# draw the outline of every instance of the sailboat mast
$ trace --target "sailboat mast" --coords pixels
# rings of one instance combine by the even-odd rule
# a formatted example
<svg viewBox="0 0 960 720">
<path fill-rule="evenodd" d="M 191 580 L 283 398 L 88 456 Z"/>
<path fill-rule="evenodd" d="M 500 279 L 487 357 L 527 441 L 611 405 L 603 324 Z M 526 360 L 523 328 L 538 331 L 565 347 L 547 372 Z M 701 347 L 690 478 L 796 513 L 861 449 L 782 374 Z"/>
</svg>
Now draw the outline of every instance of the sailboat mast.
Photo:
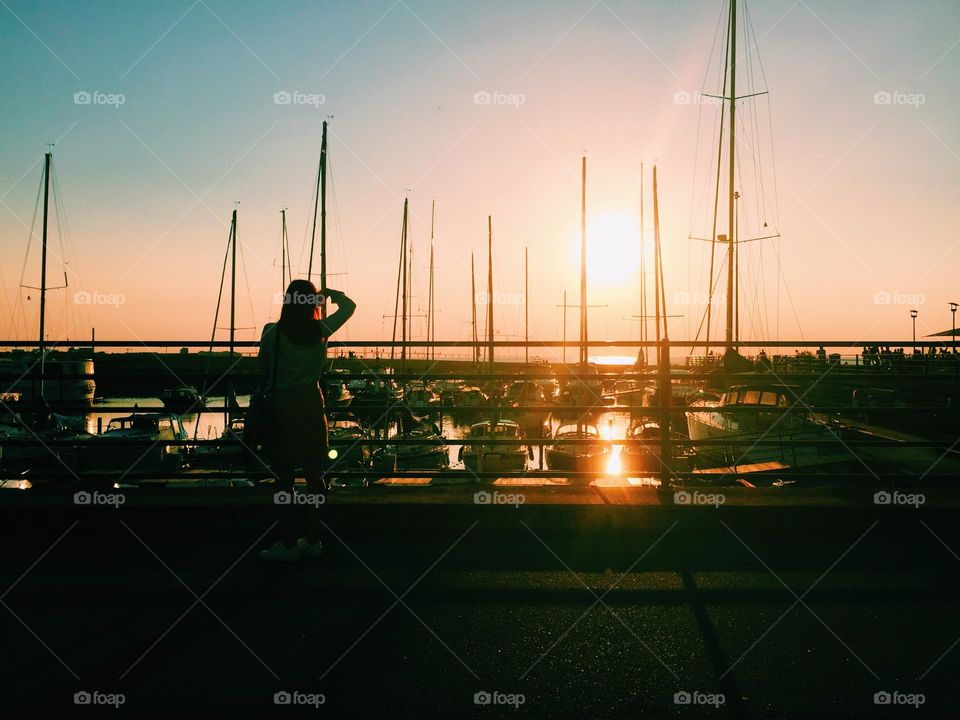
<svg viewBox="0 0 960 720">
<path fill-rule="evenodd" d="M 401 256 L 402 294 L 402 321 L 401 372 L 406 372 L 407 346 L 407 328 L 408 296 L 407 298 L 408 274 L 409 270 L 407 260 L 408 213 L 408 200 L 405 199 L 404 207 L 402 231 Z"/>
<path fill-rule="evenodd" d="M 567 337 L 567 306 L 568 299 L 566 290 L 564 290 L 563 295 L 563 341 L 564 343 L 562 352 L 563 364 L 566 365 L 567 359 L 567 349 L 566 345 Z"/>
<path fill-rule="evenodd" d="M 401 293 L 401 289 L 403 262 L 403 258 L 405 251 L 405 222 L 401 233 L 400 254 L 398 261 L 398 271 L 395 296 L 395 303 L 394 312 L 392 316 L 393 321 L 392 330 L 390 354 L 390 360 L 393 361 L 395 354 L 397 335 L 397 323 L 399 319 L 399 305 Z M 404 218 L 406 218 L 407 197 L 405 198 L 404 207 Z"/>
<path fill-rule="evenodd" d="M 646 280 L 645 239 L 644 212 L 644 198 L 643 187 L 644 179 L 643 175 L 644 171 L 643 164 L 641 161 L 640 198 L 640 251 L 641 255 L 640 262 L 640 317 L 641 327 L 640 338 L 642 342 L 647 340 L 648 333 L 647 326 Z M 645 367 L 647 363 L 647 349 L 644 345 L 641 349 L 643 364 Z"/>
<path fill-rule="evenodd" d="M 735 329 L 734 336 L 735 341 L 739 350 L 740 329 L 739 298 L 739 282 L 740 278 L 739 265 L 739 245 L 738 241 L 739 229 L 739 192 L 734 192 L 734 200 L 736 201 L 734 207 L 735 212 L 734 235 L 734 260 L 735 272 L 734 291 L 733 295 L 735 300 L 735 316 L 734 325 Z"/>
<path fill-rule="evenodd" d="M 327 162 L 328 147 L 327 142 L 327 120 L 322 123 L 322 130 L 320 182 L 321 230 L 320 256 L 321 272 L 320 279 L 321 307 L 321 317 L 326 318 L 327 314 L 326 294 L 327 286 L 327 259 L 326 236 L 326 204 Z M 324 344 L 324 354 L 326 351 L 326 344 Z"/>
<path fill-rule="evenodd" d="M 653 170 L 653 209 L 654 231 L 654 266 L 655 316 L 656 331 L 655 336 L 657 344 L 657 352 L 658 368 L 663 361 L 661 343 L 661 318 L 664 310 L 661 306 L 660 270 L 661 262 L 661 253 L 659 231 L 657 169 L 655 164 Z"/>
<path fill-rule="evenodd" d="M 231 228 L 231 291 L 230 314 L 229 345 L 229 351 L 232 358 L 234 352 L 235 336 L 235 311 L 236 289 L 236 271 L 237 237 L 237 211 L 235 207 L 232 213 Z"/>
<path fill-rule="evenodd" d="M 435 221 L 435 197 L 432 202 L 431 211 L 430 259 L 429 262 L 429 283 L 428 306 L 427 333 L 427 340 L 432 343 L 435 339 L 434 291 L 434 243 Z M 435 349 L 431 344 L 428 348 L 429 356 L 431 360 L 435 360 Z"/>
<path fill-rule="evenodd" d="M 488 216 L 488 283 L 487 312 L 488 358 L 489 370 L 491 374 L 494 372 L 494 349 L 493 286 L 492 251 L 492 216 Z"/>
<path fill-rule="evenodd" d="M 660 290 L 660 302 L 662 321 L 662 339 L 668 342 L 668 325 L 667 321 L 668 317 L 667 311 L 665 289 L 665 280 L 663 272 L 662 247 L 660 236 L 658 193 L 655 197 L 655 239 L 658 251 L 657 268 L 658 278 Z M 654 166 L 654 186 L 656 189 L 656 166 Z M 665 361 L 669 366 L 669 357 L 665 357 Z"/>
<path fill-rule="evenodd" d="M 582 156 L 581 217 L 581 249 L 580 288 L 580 357 L 581 373 L 585 368 L 587 360 L 587 348 L 586 344 L 588 334 L 587 317 L 586 242 L 586 157 Z"/>
<path fill-rule="evenodd" d="M 44 386 L 45 350 L 45 312 L 46 290 L 47 249 L 48 241 L 48 219 L 50 172 L 52 153 L 48 152 L 45 154 L 44 173 L 44 204 L 43 211 L 41 277 L 40 302 L 39 335 L 38 349 L 40 357 L 39 366 L 40 370 L 39 391 L 39 397 L 42 401 Z"/>
<path fill-rule="evenodd" d="M 529 266 L 528 247 L 525 246 L 525 287 L 524 298 L 525 320 L 525 364 L 529 366 L 529 277 Z"/>
<path fill-rule="evenodd" d="M 408 340 L 412 342 L 414 333 L 413 312 L 413 292 L 412 279 L 414 264 L 414 246 L 410 238 L 407 245 L 408 249 L 408 255 L 406 263 L 407 271 L 407 316 Z M 413 357 L 413 350 L 410 348 L 409 356 Z"/>
<path fill-rule="evenodd" d="M 315 251 L 315 244 L 318 215 L 321 221 L 321 292 L 325 291 L 325 225 L 326 203 L 326 167 L 327 145 L 327 121 L 323 121 L 321 148 L 317 179 L 317 191 L 315 198 L 307 278 L 312 281 L 312 270 Z"/>
<path fill-rule="evenodd" d="M 734 218 L 735 192 L 734 188 L 735 178 L 735 120 L 736 96 L 736 0 L 730 0 L 730 53 L 729 60 L 730 64 L 729 113 L 729 147 L 728 230 L 727 296 L 726 313 L 726 346 L 727 350 L 733 349 L 734 309 L 734 300 L 735 265 L 734 251 L 735 247 Z"/>
<path fill-rule="evenodd" d="M 479 354 L 477 324 L 476 299 L 474 260 L 474 253 L 471 251 L 471 304 L 472 318 L 471 322 L 472 328 L 472 336 L 473 348 L 472 352 L 474 365 L 479 364 Z"/>
<path fill-rule="evenodd" d="M 282 281 L 281 293 L 285 292 L 288 282 L 288 275 L 287 271 L 288 259 L 288 241 L 286 219 L 286 208 L 281 208 L 282 223 L 281 234 L 282 255 L 281 270 L 281 283 Z"/>
</svg>

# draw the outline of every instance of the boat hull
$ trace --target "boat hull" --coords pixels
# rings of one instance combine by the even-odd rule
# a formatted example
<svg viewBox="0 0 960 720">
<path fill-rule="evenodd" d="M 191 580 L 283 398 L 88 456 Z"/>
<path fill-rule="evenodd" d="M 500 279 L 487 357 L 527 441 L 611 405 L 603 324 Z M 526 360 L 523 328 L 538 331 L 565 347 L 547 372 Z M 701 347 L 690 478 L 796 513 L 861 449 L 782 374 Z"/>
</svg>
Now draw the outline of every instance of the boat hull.
<svg viewBox="0 0 960 720">
<path fill-rule="evenodd" d="M 526 469 L 527 456 L 525 452 L 500 452 L 494 451 L 472 452 L 468 450 L 464 454 L 463 461 L 466 469 L 475 472 L 518 472 Z"/>
<path fill-rule="evenodd" d="M 687 428 L 691 440 L 730 440 L 731 444 L 697 445 L 695 441 L 693 447 L 696 457 L 696 464 L 701 467 L 720 466 L 732 466 L 770 462 L 779 462 L 791 467 L 819 464 L 826 458 L 835 458 L 844 454 L 837 438 L 824 426 L 810 422 L 804 423 L 797 427 L 781 429 L 775 426 L 745 430 L 737 427 L 735 422 L 724 413 L 715 411 L 687 412 Z M 798 446 L 795 442 L 816 442 L 819 444 Z M 759 441 L 779 441 L 775 444 L 759 444 Z"/>
</svg>

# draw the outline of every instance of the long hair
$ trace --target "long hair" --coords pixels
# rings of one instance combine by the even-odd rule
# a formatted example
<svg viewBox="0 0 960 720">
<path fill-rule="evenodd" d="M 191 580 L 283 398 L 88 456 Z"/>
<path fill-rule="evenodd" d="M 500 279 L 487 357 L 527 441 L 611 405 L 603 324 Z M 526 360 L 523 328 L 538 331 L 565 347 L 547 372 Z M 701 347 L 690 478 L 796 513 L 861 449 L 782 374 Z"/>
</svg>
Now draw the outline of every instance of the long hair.
<svg viewBox="0 0 960 720">
<path fill-rule="evenodd" d="M 294 343 L 300 345 L 311 345 L 323 341 L 323 327 L 320 321 L 320 298 L 317 288 L 311 281 L 304 279 L 297 279 L 290 283 L 285 293 L 280 318 L 276 326 Z"/>
</svg>

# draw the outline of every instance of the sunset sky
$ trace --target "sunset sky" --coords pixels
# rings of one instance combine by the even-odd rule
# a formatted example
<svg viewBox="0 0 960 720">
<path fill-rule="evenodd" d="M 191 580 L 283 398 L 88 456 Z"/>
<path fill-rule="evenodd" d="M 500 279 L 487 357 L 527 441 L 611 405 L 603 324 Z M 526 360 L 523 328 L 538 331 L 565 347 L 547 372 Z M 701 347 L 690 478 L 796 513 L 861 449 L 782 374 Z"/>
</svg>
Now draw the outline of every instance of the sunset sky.
<svg viewBox="0 0 960 720">
<path fill-rule="evenodd" d="M 531 338 L 560 340 L 562 292 L 577 302 L 580 157 L 588 156 L 588 219 L 592 258 L 590 301 L 592 338 L 636 337 L 640 163 L 645 163 L 647 237 L 652 237 L 650 170 L 657 163 L 667 296 L 673 339 L 695 334 L 706 289 L 706 244 L 687 237 L 702 231 L 694 198 L 715 150 L 713 108 L 686 101 L 713 83 L 704 81 L 723 4 L 718 1 L 636 2 L 620 0 L 285 2 L 59 2 L 0 1 L 0 238 L 0 335 L 35 334 L 36 292 L 19 289 L 46 143 L 55 142 L 54 159 L 69 229 L 69 289 L 50 292 L 50 337 L 120 339 L 205 339 L 210 335 L 231 210 L 239 200 L 239 234 L 247 276 L 239 275 L 238 338 L 251 340 L 278 311 L 280 207 L 287 207 L 295 275 L 302 275 L 322 119 L 331 114 L 329 258 L 331 286 L 344 288 L 360 306 L 343 339 L 389 339 L 403 198 L 410 193 L 416 313 L 426 310 L 431 199 L 437 200 L 437 336 L 460 341 L 470 335 L 469 252 L 477 252 L 478 286 L 486 279 L 486 217 L 493 216 L 496 323 L 501 339 L 523 339 L 523 247 L 529 246 Z M 763 250 L 767 292 L 760 297 L 744 275 L 744 303 L 765 314 L 771 334 L 776 332 L 776 255 L 782 259 L 779 319 L 781 339 L 910 337 L 909 309 L 919 308 L 918 336 L 950 328 L 949 301 L 959 300 L 960 95 L 960 4 L 948 1 L 753 0 L 748 6 L 763 65 L 760 134 L 772 127 L 778 212 L 767 210 L 783 237 Z M 53 227 L 49 282 L 62 285 L 61 239 Z M 39 285 L 39 258 L 35 241 L 22 283 Z M 289 105 L 274 101 L 283 91 L 295 94 Z M 84 92 L 95 94 L 89 105 L 74 102 Z M 95 302 L 77 303 L 78 291 Z"/>
</svg>

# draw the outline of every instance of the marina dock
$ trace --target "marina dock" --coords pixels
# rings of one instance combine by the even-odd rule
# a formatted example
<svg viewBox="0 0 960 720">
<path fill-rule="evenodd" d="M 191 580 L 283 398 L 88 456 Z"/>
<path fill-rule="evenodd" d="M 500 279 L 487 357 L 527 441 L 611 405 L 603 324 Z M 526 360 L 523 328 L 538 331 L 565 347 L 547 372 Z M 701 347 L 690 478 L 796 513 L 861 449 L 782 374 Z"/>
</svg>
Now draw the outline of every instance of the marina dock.
<svg viewBox="0 0 960 720">
<path fill-rule="evenodd" d="M 524 696 L 520 713 L 592 715 L 601 701 L 610 717 L 674 717 L 674 694 L 686 690 L 723 694 L 722 717 L 753 717 L 758 706 L 787 717 L 801 717 L 782 707 L 828 706 L 838 718 L 871 714 L 875 692 L 890 685 L 926 695 L 917 717 L 943 717 L 953 702 L 935 689 L 957 670 L 957 658 L 939 659 L 959 631 L 953 599 L 958 589 L 956 516 L 960 493 L 941 490 L 920 507 L 878 508 L 865 491 L 782 492 L 729 489 L 721 507 L 677 507 L 659 491 L 640 488 L 525 488 L 521 506 L 473 504 L 474 487 L 334 492 L 324 513 L 329 535 L 325 559 L 291 568 L 265 567 L 251 552 L 275 521 L 269 495 L 216 490 L 137 490 L 120 509 L 78 508 L 64 495 L 21 493 L 0 505 L 4 538 L 4 604 L 46 643 L 40 644 L 10 615 L 7 649 L 19 659 L 8 671 L 7 710 L 68 709 L 77 687 L 123 692 L 128 708 L 147 698 L 157 713 L 193 704 L 212 714 L 252 715 L 274 711 L 274 693 L 298 689 L 324 696 L 321 711 L 341 717 L 423 717 L 423 688 L 410 677 L 431 677 L 430 712 L 458 712 L 484 689 Z M 490 709 L 474 707 L 470 716 L 484 717 Z"/>
</svg>

